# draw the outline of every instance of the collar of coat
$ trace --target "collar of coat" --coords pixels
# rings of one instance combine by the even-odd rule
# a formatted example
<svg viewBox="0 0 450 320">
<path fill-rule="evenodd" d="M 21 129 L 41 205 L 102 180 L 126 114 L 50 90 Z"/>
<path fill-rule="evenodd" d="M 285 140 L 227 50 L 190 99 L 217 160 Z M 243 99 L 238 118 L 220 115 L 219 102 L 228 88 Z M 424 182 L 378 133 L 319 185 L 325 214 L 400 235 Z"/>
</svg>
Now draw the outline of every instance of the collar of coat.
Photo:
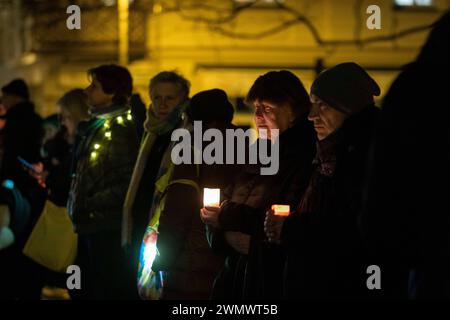
<svg viewBox="0 0 450 320">
<path fill-rule="evenodd" d="M 317 152 L 314 163 L 318 165 L 320 173 L 329 176 L 333 174 L 339 157 L 344 152 L 348 153 L 365 148 L 369 148 L 374 131 L 374 129 L 380 113 L 379 109 L 373 105 L 370 105 L 358 114 L 353 115 L 346 119 L 342 127 L 337 130 L 326 138 L 317 142 Z"/>
<path fill-rule="evenodd" d="M 112 105 L 107 107 L 95 108 L 97 107 L 92 107 L 89 112 L 93 117 L 104 119 L 109 119 L 124 113 L 129 107 L 126 105 L 120 105 L 114 104 Z"/>
</svg>

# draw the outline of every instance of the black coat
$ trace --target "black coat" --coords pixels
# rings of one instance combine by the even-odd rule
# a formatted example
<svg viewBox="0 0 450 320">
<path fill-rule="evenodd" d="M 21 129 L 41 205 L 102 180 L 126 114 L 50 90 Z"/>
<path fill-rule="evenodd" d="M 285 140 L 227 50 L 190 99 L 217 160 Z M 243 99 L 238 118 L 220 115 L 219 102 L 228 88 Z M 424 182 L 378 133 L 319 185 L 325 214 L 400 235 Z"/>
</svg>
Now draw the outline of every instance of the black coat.
<svg viewBox="0 0 450 320">
<path fill-rule="evenodd" d="M 43 159 L 44 167 L 49 173 L 46 179 L 46 183 L 48 194 L 48 199 L 50 200 L 59 206 L 65 207 L 67 203 L 68 195 L 71 183 L 70 171 L 71 167 L 73 146 L 68 143 L 66 137 L 66 130 L 61 129 L 55 136 L 55 137 L 47 142 L 44 147 L 46 151 L 47 156 Z"/>
<path fill-rule="evenodd" d="M 8 179 L 13 180 L 16 186 L 24 195 L 24 196 L 32 201 L 36 192 L 39 188 L 36 182 L 23 168 L 17 159 L 19 156 L 31 163 L 36 163 L 40 161 L 40 149 L 44 132 L 42 126 L 42 119 L 34 110 L 34 105 L 30 102 L 22 102 L 9 109 L 6 116 L 6 124 L 3 130 L 4 138 L 3 144 L 4 150 L 1 171 L 1 180 Z"/>
<path fill-rule="evenodd" d="M 403 273 L 410 269 L 414 280 L 408 294 L 413 298 L 450 298 L 450 221 L 448 195 L 450 176 L 449 166 L 450 158 L 450 134 L 447 120 L 450 116 L 447 105 L 448 80 L 436 78 L 434 70 L 426 65 L 415 63 L 406 69 L 393 84 L 383 104 L 383 119 L 378 135 L 378 141 L 374 151 L 375 157 L 372 169 L 373 173 L 369 186 L 367 210 L 364 220 L 365 229 L 371 243 L 382 262 Z M 405 296 L 405 288 L 408 284 L 407 279 L 403 278 L 392 279 L 390 296 Z M 424 119 L 424 113 L 432 112 L 436 115 L 428 119 Z"/>
<path fill-rule="evenodd" d="M 409 294 L 411 298 L 450 298 L 450 204 L 448 197 L 450 174 L 450 127 L 448 121 L 450 117 L 450 110 L 448 106 L 448 76 L 450 72 L 450 13 L 448 13 L 436 24 L 421 52 L 416 62 L 407 66 L 393 83 L 383 102 L 381 123 L 378 130 L 371 170 L 371 177 L 367 192 L 367 201 L 364 219 L 364 229 L 368 239 L 379 260 L 391 269 L 397 274 L 403 275 L 411 270 Z M 405 297 L 409 279 L 405 276 L 395 276 L 385 283 L 388 285 L 387 297 Z"/>
<path fill-rule="evenodd" d="M 282 232 L 282 242 L 287 247 L 288 253 L 285 274 L 285 294 L 287 298 L 358 298 L 367 293 L 366 283 L 367 277 L 366 273 L 367 263 L 365 244 L 360 230 L 359 221 L 362 199 L 362 190 L 365 178 L 368 154 L 373 134 L 373 130 L 379 117 L 379 110 L 371 106 L 360 113 L 347 119 L 341 128 L 322 141 L 318 142 L 318 151 L 314 162 L 315 168 L 307 190 L 296 212 L 285 221 Z"/>
<path fill-rule="evenodd" d="M 284 132 L 280 135 L 279 172 L 274 175 L 260 175 L 260 165 L 249 165 L 237 176 L 226 197 L 229 201 L 222 206 L 219 218 L 221 230 L 209 230 L 208 236 L 211 247 L 217 252 L 221 252 L 227 257 L 224 268 L 216 280 L 213 298 L 237 299 L 272 298 L 279 299 L 282 295 L 282 281 L 280 275 L 283 271 L 284 261 L 284 251 L 282 247 L 268 243 L 264 233 L 263 226 L 266 211 L 274 204 L 289 204 L 291 208 L 295 208 L 308 183 L 312 168 L 311 164 L 315 151 L 315 134 L 311 123 L 305 118 L 297 121 L 295 125 Z M 237 252 L 226 243 L 223 231 L 239 231 L 251 236 L 249 254 L 245 255 Z"/>
</svg>

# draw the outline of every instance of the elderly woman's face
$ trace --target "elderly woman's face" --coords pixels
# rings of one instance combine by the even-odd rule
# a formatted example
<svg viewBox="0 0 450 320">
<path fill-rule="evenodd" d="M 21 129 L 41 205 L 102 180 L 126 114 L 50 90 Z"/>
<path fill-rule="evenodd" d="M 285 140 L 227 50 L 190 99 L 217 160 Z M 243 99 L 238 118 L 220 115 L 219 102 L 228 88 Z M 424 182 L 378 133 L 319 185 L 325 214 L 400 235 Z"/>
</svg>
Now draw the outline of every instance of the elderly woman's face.
<svg viewBox="0 0 450 320">
<path fill-rule="evenodd" d="M 253 103 L 255 110 L 255 120 L 258 131 L 261 129 L 267 129 L 259 132 L 260 138 L 265 139 L 271 139 L 272 135 L 270 129 L 278 129 L 280 134 L 289 128 L 294 120 L 295 120 L 295 116 L 291 106 L 288 104 L 276 104 L 269 101 L 261 100 L 255 100 Z"/>
<path fill-rule="evenodd" d="M 314 123 L 314 127 L 317 133 L 318 140 L 322 140 L 324 139 L 341 127 L 347 117 L 345 114 L 331 107 L 317 96 L 311 94 L 312 107 L 308 116 L 308 119 Z"/>
</svg>

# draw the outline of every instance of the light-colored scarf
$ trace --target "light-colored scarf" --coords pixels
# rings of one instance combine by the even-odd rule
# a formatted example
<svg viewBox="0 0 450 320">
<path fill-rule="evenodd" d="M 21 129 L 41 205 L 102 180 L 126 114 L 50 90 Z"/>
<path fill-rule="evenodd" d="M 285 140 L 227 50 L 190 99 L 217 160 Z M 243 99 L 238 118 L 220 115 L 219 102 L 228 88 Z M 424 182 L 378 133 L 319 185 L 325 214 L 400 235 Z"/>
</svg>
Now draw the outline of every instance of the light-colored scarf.
<svg viewBox="0 0 450 320">
<path fill-rule="evenodd" d="M 133 224 L 133 214 L 132 210 L 138 189 L 140 185 L 142 176 L 146 167 L 147 161 L 154 144 L 158 137 L 168 133 L 175 129 L 182 123 L 183 115 L 188 105 L 188 101 L 177 107 L 169 114 L 167 118 L 163 120 L 156 118 L 150 106 L 147 112 L 147 118 L 144 124 L 144 128 L 146 133 L 143 139 L 127 193 L 125 200 L 123 209 L 122 230 L 122 246 L 124 246 L 131 243 Z M 171 145 L 169 145 L 163 156 L 155 182 L 163 175 L 164 175 L 168 167 L 168 161 L 171 161 L 170 155 L 171 151 Z M 154 181 L 147 183 L 155 183 Z"/>
</svg>

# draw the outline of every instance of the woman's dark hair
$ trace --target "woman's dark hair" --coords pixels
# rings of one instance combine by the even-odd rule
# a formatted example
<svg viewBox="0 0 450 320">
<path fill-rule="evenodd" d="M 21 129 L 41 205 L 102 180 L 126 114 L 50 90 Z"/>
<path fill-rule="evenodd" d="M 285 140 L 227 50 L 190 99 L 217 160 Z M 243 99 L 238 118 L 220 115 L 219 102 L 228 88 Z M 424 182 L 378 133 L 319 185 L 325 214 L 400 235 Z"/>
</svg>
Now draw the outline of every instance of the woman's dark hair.
<svg viewBox="0 0 450 320">
<path fill-rule="evenodd" d="M 271 71 L 263 75 L 258 77 L 250 89 L 245 100 L 245 103 L 250 104 L 257 100 L 265 100 L 273 103 L 280 104 L 288 103 L 296 114 L 298 116 L 306 114 L 310 111 L 311 104 L 309 96 L 300 79 L 290 71 L 284 70 L 279 71 Z"/>
<path fill-rule="evenodd" d="M 103 91 L 108 94 L 114 94 L 113 101 L 116 104 L 124 104 L 128 103 L 132 93 L 133 81 L 130 73 L 127 68 L 118 65 L 111 64 L 107 65 L 102 65 L 88 70 L 88 75 L 92 77 L 95 76 L 96 79 L 101 83 Z"/>
</svg>

